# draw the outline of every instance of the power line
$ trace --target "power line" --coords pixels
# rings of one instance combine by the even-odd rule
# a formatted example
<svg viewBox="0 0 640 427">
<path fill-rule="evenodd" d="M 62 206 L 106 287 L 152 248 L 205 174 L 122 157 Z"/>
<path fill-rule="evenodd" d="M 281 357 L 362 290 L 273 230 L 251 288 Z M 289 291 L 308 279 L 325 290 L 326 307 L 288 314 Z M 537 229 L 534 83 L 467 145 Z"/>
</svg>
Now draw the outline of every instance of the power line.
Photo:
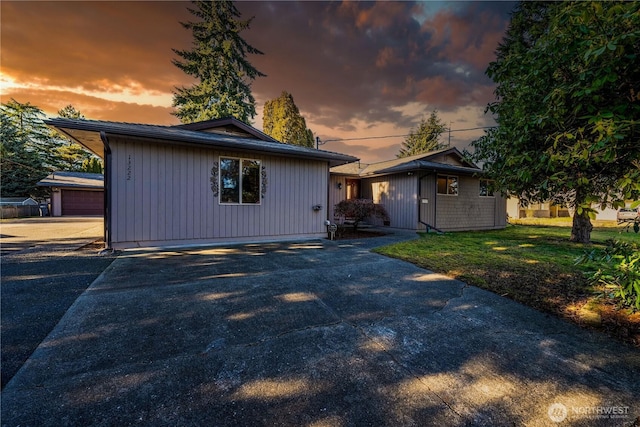
<svg viewBox="0 0 640 427">
<path fill-rule="evenodd" d="M 332 139 L 326 140 L 320 143 L 323 144 L 328 142 L 345 141 L 365 140 L 376 139 L 381 139 L 390 138 L 405 137 L 411 134 L 403 134 L 401 135 L 392 135 L 378 136 L 364 137 L 350 138 Z M 482 126 L 484 127 L 479 127 L 459 129 L 449 129 L 447 130 L 449 133 L 458 132 L 495 128 L 497 126 Z"/>
</svg>

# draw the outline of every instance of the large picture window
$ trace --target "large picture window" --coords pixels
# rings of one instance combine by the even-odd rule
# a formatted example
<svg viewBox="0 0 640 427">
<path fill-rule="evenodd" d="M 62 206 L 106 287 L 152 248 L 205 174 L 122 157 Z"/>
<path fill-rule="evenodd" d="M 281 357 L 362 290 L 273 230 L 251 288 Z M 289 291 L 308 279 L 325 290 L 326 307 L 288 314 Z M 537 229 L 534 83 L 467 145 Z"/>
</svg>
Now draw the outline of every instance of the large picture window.
<svg viewBox="0 0 640 427">
<path fill-rule="evenodd" d="M 458 176 L 451 176 L 439 175 L 437 179 L 437 193 L 445 195 L 458 195 Z"/>
<path fill-rule="evenodd" d="M 260 164 L 260 160 L 228 158 L 220 158 L 220 203 L 227 204 L 260 204 L 261 184 Z"/>
</svg>

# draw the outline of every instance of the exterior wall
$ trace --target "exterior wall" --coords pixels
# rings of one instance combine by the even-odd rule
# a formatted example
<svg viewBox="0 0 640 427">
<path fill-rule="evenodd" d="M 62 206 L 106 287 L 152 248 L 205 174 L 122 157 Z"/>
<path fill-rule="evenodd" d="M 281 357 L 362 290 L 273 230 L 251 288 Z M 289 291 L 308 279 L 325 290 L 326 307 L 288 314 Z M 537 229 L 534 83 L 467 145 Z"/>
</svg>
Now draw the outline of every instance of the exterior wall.
<svg viewBox="0 0 640 427">
<path fill-rule="evenodd" d="M 438 194 L 437 198 L 435 227 L 444 231 L 467 230 L 474 230 L 502 228 L 506 225 L 506 200 L 498 194 L 492 197 L 479 197 L 479 179 L 467 176 L 458 176 L 458 195 L 448 195 Z"/>
<path fill-rule="evenodd" d="M 329 191 L 329 203 L 328 210 L 329 214 L 328 219 L 334 222 L 334 209 L 335 205 L 341 201 L 346 199 L 347 191 L 346 181 L 347 177 L 343 175 L 337 175 L 333 174 L 330 176 Z"/>
<path fill-rule="evenodd" d="M 417 180 L 415 175 L 401 174 L 392 175 L 373 178 L 363 179 L 361 183 L 361 193 L 363 198 L 372 199 L 374 203 L 383 204 L 389 214 L 391 227 L 409 229 L 416 229 L 418 224 L 417 211 Z"/>
<path fill-rule="evenodd" d="M 51 192 L 51 211 L 52 209 L 51 215 L 55 217 L 58 217 L 62 215 L 62 208 L 61 193 L 60 189 Z"/>
<path fill-rule="evenodd" d="M 187 244 L 202 244 L 318 236 L 326 232 L 324 224 L 327 214 L 328 165 L 324 162 L 293 159 L 243 153 L 224 152 L 211 149 L 153 143 L 112 138 L 110 142 L 112 154 L 111 203 L 112 207 L 111 230 L 112 247 L 117 248 Z M 221 156 L 248 158 L 260 160 L 266 174 L 266 191 L 260 205 L 221 205 L 212 192 L 212 169 Z M 321 210 L 314 210 L 313 205 L 321 205 Z"/>
</svg>

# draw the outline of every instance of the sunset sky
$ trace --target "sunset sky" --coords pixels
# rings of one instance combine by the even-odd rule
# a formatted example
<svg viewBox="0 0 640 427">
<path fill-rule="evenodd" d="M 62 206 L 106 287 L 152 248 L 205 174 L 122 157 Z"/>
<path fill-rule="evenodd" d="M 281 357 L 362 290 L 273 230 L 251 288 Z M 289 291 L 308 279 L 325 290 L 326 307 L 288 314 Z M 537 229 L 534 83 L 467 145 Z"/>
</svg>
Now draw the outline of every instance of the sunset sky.
<svg viewBox="0 0 640 427">
<path fill-rule="evenodd" d="M 377 138 L 390 135 L 405 135 L 435 108 L 441 118 L 455 130 L 493 125 L 492 117 L 484 114 L 485 106 L 494 99 L 492 82 L 484 73 L 507 26 L 514 2 L 289 2 L 236 2 L 244 20 L 254 16 L 251 28 L 241 33 L 245 40 L 265 54 L 249 56 L 250 63 L 268 76 L 255 80 L 252 87 L 258 114 L 251 125 L 262 130 L 262 109 L 265 102 L 278 96 L 284 89 L 292 94 L 309 127 L 321 140 L 352 139 L 345 141 L 329 141 L 320 148 L 354 155 L 366 163 L 394 158 L 403 137 Z M 191 85 L 193 81 L 170 62 L 175 56 L 171 49 L 190 49 L 192 36 L 179 23 L 195 19 L 187 10 L 189 2 L 147 1 L 136 2 L 96 1 L 1 1 L 1 100 L 4 104 L 12 98 L 38 106 L 51 116 L 70 103 L 89 119 L 168 125 L 180 123 L 172 114 L 172 92 L 176 86 Z M 451 133 L 451 144 L 461 148 L 482 134 L 481 130 Z"/>
</svg>

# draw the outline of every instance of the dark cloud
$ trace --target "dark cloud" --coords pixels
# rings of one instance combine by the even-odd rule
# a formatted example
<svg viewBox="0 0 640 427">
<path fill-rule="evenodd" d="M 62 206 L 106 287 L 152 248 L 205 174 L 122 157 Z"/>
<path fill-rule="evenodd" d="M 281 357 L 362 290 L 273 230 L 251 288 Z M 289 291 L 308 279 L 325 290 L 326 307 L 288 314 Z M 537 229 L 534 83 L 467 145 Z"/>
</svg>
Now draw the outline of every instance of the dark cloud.
<svg viewBox="0 0 640 427">
<path fill-rule="evenodd" d="M 245 36 L 252 44 L 265 52 L 265 56 L 257 56 L 251 61 L 269 76 L 254 83 L 255 92 L 263 99 L 275 98 L 283 89 L 294 94 L 300 108 L 318 123 L 347 130 L 354 119 L 372 122 L 385 121 L 409 127 L 416 119 L 403 116 L 397 109 L 408 102 L 419 101 L 441 110 L 452 110 L 458 106 L 472 104 L 483 106 L 491 100 L 492 84 L 484 74 L 506 26 L 509 8 L 503 2 L 499 7 L 492 3 L 457 3 L 454 9 L 445 8 L 427 17 L 424 4 L 409 2 L 330 2 L 288 2 L 266 3 L 241 2 L 239 7 L 245 16 L 255 16 L 251 30 Z"/>
<path fill-rule="evenodd" d="M 407 131 L 419 121 L 421 116 L 435 108 L 444 113 L 451 113 L 467 106 L 482 110 L 493 98 L 493 84 L 484 73 L 504 32 L 514 2 L 420 2 L 398 1 L 364 2 L 305 2 L 279 1 L 275 2 L 236 2 L 244 20 L 254 17 L 250 28 L 241 35 L 265 55 L 249 55 L 250 62 L 268 76 L 256 80 L 252 87 L 260 111 L 265 101 L 275 98 L 284 90 L 292 93 L 309 126 L 333 129 L 332 133 L 363 132 L 383 124 Z M 24 2 L 3 0 L 1 4 L 2 73 L 33 89 L 22 93 L 46 98 L 25 99 L 35 105 L 44 102 L 52 105 L 67 98 L 87 103 L 97 118 L 162 123 L 172 120 L 170 104 L 160 107 L 128 102 L 99 101 L 94 97 L 71 96 L 74 90 L 90 92 L 170 94 L 174 87 L 191 84 L 192 80 L 170 62 L 175 56 L 171 49 L 190 49 L 191 35 L 179 23 L 195 19 L 187 10 L 191 3 L 180 1 Z"/>
</svg>

